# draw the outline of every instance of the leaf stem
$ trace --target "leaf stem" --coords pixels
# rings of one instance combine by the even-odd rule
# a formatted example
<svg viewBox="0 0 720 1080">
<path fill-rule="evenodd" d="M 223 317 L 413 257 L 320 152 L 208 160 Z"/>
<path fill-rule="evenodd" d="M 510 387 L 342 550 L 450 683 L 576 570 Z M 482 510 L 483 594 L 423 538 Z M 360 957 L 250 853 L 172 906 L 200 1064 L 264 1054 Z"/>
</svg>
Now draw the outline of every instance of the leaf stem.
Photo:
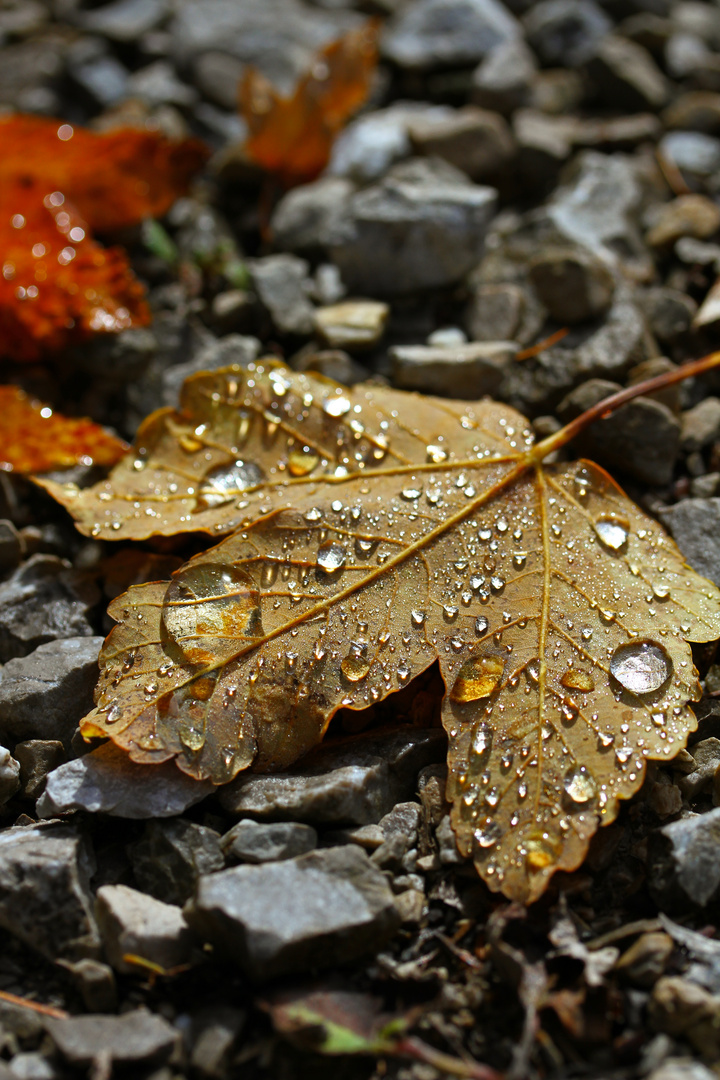
<svg viewBox="0 0 720 1080">
<path fill-rule="evenodd" d="M 691 377 L 704 373 L 720 365 L 720 351 L 716 351 L 664 374 L 623 389 L 596 404 L 571 421 L 558 431 L 537 444 L 528 452 L 533 460 L 539 463 L 551 453 L 566 445 L 592 423 L 609 415 L 623 405 L 640 396 L 650 394 Z"/>
</svg>

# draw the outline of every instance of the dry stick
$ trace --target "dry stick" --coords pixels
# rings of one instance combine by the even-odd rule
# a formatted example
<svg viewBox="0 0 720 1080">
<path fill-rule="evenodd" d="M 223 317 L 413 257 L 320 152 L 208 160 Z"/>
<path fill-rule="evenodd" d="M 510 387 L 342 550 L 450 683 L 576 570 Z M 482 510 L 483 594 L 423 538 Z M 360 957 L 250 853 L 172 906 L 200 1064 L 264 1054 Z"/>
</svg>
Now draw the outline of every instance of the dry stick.
<svg viewBox="0 0 720 1080">
<path fill-rule="evenodd" d="M 520 361 L 534 357 L 546 349 L 550 347 L 567 336 L 570 331 L 568 327 L 565 327 L 556 331 L 533 346 L 520 351 L 514 357 L 515 361 Z"/>
<path fill-rule="evenodd" d="M 9 992 L 0 990 L 0 1000 L 10 1003 L 10 1004 L 29 1009 L 43 1015 L 58 1019 L 67 1019 L 70 1014 L 63 1010 L 51 1006 L 36 1002 L 26 998 L 15 995 Z"/>
</svg>

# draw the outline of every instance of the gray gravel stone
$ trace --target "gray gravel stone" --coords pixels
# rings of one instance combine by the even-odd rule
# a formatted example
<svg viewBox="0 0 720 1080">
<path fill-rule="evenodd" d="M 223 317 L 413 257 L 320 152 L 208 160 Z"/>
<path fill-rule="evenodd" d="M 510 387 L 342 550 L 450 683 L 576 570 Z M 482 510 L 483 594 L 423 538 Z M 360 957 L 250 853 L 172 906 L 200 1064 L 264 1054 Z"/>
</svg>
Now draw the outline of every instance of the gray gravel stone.
<svg viewBox="0 0 720 1080">
<path fill-rule="evenodd" d="M 351 292 L 381 297 L 447 286 L 459 281 L 479 260 L 487 227 L 495 209 L 497 193 L 493 188 L 471 184 L 462 172 L 434 159 L 413 159 L 394 166 L 382 182 L 351 195 L 345 216 L 335 223 L 330 249 L 332 259 L 339 267 L 343 280 Z"/>
<path fill-rule="evenodd" d="M 706 177 L 720 169 L 720 139 L 703 133 L 691 131 L 673 131 L 665 135 L 659 145 L 660 152 L 681 170 L 701 178 Z"/>
<path fill-rule="evenodd" d="M 311 285 L 309 277 L 310 266 L 306 261 L 291 254 L 278 254 L 251 261 L 250 271 L 254 287 L 263 305 L 268 312 L 277 331 L 284 334 L 305 335 L 312 333 L 314 308 L 309 299 Z"/>
<path fill-rule="evenodd" d="M 578 453 L 604 465 L 627 473 L 646 483 L 660 486 L 670 483 L 680 444 L 680 422 L 667 406 L 649 398 L 640 397 L 623 406 L 609 416 L 598 421 L 573 442 Z M 619 389 L 618 384 L 599 379 L 591 379 L 567 396 L 559 405 L 557 411 L 559 417 L 566 422 Z"/>
<path fill-rule="evenodd" d="M 658 512 L 663 524 L 667 527 L 689 565 L 698 572 L 720 586 L 720 497 L 686 499 Z"/>
<path fill-rule="evenodd" d="M 224 109 L 233 110 L 237 108 L 238 85 L 245 69 L 245 64 L 241 61 L 225 52 L 218 50 L 209 50 L 201 53 L 193 58 L 192 65 L 193 82 L 204 96 Z"/>
<path fill-rule="evenodd" d="M 114 2 L 80 13 L 80 22 L 84 29 L 115 41 L 126 43 L 136 42 L 138 38 L 156 28 L 169 12 L 169 4 L 164 0 L 114 0 Z"/>
<path fill-rule="evenodd" d="M 720 438 L 720 399 L 711 396 L 706 398 L 697 405 L 682 414 L 682 447 L 685 452 L 696 451 L 714 443 Z"/>
<path fill-rule="evenodd" d="M 485 395 L 496 396 L 504 380 L 511 377 L 510 370 L 513 366 L 517 347 L 512 341 L 476 342 L 458 345 L 436 346 L 395 346 L 390 351 L 393 382 L 397 387 L 468 400 L 476 400 Z"/>
<path fill-rule="evenodd" d="M 612 23 L 601 7 L 592 0 L 542 0 L 533 6 L 523 20 L 527 39 L 532 48 L 546 65 L 569 66 L 580 66 L 593 55 L 600 41 L 612 29 Z"/>
<path fill-rule="evenodd" d="M 459 109 L 440 107 L 422 112 L 408 120 L 407 126 L 411 141 L 416 152 L 441 158 L 465 173 L 475 182 L 491 181 L 507 168 L 515 153 L 515 144 L 508 124 L 499 113 L 469 105 Z"/>
<path fill-rule="evenodd" d="M 7 748 L 0 746 L 0 806 L 8 801 L 19 789 L 21 785 L 20 776 L 20 764 L 11 754 Z"/>
<path fill-rule="evenodd" d="M 720 861 L 717 856 L 720 845 L 720 807 L 703 814 L 694 814 L 666 825 L 651 834 L 648 858 L 648 878 L 652 893 L 661 908 L 673 910 L 691 904 L 703 907 L 720 892 Z"/>
<path fill-rule="evenodd" d="M 179 818 L 167 821 L 149 821 L 142 837 L 128 848 L 136 882 L 143 891 L 158 899 L 171 904 L 183 904 L 193 893 L 200 875 L 216 872 L 225 866 L 218 833 L 207 827 Z"/>
<path fill-rule="evenodd" d="M 221 845 L 226 857 L 232 862 L 244 862 L 254 864 L 283 860 L 296 857 L 314 849 L 318 839 L 316 831 L 310 826 L 295 822 L 258 822 L 251 819 L 246 819 L 239 822 L 227 833 L 222 837 Z"/>
<path fill-rule="evenodd" d="M 326 825 L 360 825 L 376 823 L 399 802 L 406 800 L 414 794 L 417 773 L 422 767 L 445 758 L 445 741 L 443 733 L 437 729 L 408 728 L 382 734 L 344 740 L 339 745 L 322 747 L 300 765 L 286 773 L 263 776 L 250 774 L 241 776 L 219 791 L 220 802 L 228 812 L 241 816 L 249 815 L 264 820 L 287 820 Z"/>
<path fill-rule="evenodd" d="M 94 1015 L 76 1016 L 65 1019 L 48 1019 L 46 1029 L 60 1054 L 73 1066 L 89 1066 L 101 1060 L 107 1069 L 112 1062 L 121 1065 L 137 1065 L 147 1062 L 161 1063 L 168 1060 L 180 1040 L 179 1033 L 162 1017 L 141 1007 L 118 1016 Z"/>
<path fill-rule="evenodd" d="M 215 1004 L 192 1014 L 192 1048 L 190 1052 L 190 1062 L 192 1067 L 200 1076 L 209 1080 L 219 1080 L 231 1074 L 230 1061 L 233 1045 L 245 1023 L 246 1017 L 245 1012 L 232 1006 Z"/>
<path fill-rule="evenodd" d="M 654 286 L 639 294 L 638 302 L 647 320 L 649 329 L 661 345 L 672 345 L 688 333 L 698 310 L 697 303 L 689 296 L 679 290 L 661 286 Z"/>
<path fill-rule="evenodd" d="M 416 0 L 416 2 L 401 8 L 397 16 L 388 24 L 383 41 L 383 50 L 386 56 L 401 67 L 417 70 L 446 66 L 459 66 L 476 64 L 501 43 L 521 36 L 521 29 L 517 21 L 498 0 Z"/>
<path fill-rule="evenodd" d="M 0 662 L 6 662 L 14 657 L 25 656 L 44 643 L 60 639 L 92 636 L 93 631 L 87 617 L 89 609 L 100 599 L 97 588 L 55 556 L 38 554 L 31 557 L 0 585 Z"/>
<path fill-rule="evenodd" d="M 532 84 L 537 70 L 537 63 L 533 54 L 522 39 L 513 38 L 502 43 L 493 48 L 473 73 L 471 97 L 474 103 L 488 109 L 495 110 L 505 115 L 511 114 L 514 110 L 527 104 L 530 97 Z"/>
<path fill-rule="evenodd" d="M 276 246 L 286 251 L 310 253 L 327 247 L 346 211 L 346 206 L 356 187 L 351 181 L 341 176 L 325 176 L 312 183 L 299 186 L 291 190 L 279 201 L 271 220 L 271 230 Z"/>
<path fill-rule="evenodd" d="M 333 146 L 327 170 L 328 175 L 347 178 L 359 184 L 366 184 L 381 178 L 393 164 L 411 155 L 412 148 L 408 131 L 408 122 L 415 116 L 434 111 L 434 107 L 415 102 L 404 102 L 400 101 L 384 109 L 370 112 L 360 116 L 348 124 L 339 135 Z"/>
<path fill-rule="evenodd" d="M 128 954 L 139 956 L 167 970 L 188 963 L 192 957 L 193 939 L 180 907 L 163 902 L 122 884 L 102 886 L 97 892 L 95 910 L 97 923 L 107 959 L 116 971 L 127 974 L 137 973 L 137 966 L 122 959 Z"/>
<path fill-rule="evenodd" d="M 151 107 L 162 105 L 169 105 L 185 108 L 191 107 L 199 99 L 196 90 L 178 77 L 172 65 L 165 60 L 158 60 L 131 74 L 127 82 L 127 91 L 128 95 L 141 100 Z"/>
<path fill-rule="evenodd" d="M 526 290 L 519 285 L 507 282 L 480 284 L 473 289 L 465 313 L 465 324 L 471 338 L 475 341 L 495 342 L 516 340 L 516 336 L 521 326 L 526 306 Z"/>
<path fill-rule="evenodd" d="M 0 574 L 16 567 L 20 562 L 24 552 L 24 547 L 22 539 L 14 525 L 11 521 L 2 519 L 0 523 Z"/>
<path fill-rule="evenodd" d="M 400 921 L 386 877 L 372 865 L 364 851 L 354 844 L 309 853 L 290 860 L 257 866 L 241 866 L 201 879 L 195 899 L 185 907 L 188 922 L 198 935 L 211 941 L 222 953 L 231 955 L 253 979 L 264 980 L 293 972 L 345 963 L 379 950 L 397 927 Z"/>
<path fill-rule="evenodd" d="M 339 303 L 317 308 L 314 313 L 314 322 L 315 330 L 331 348 L 358 351 L 372 347 L 382 337 L 390 311 L 389 306 L 382 302 L 370 300 L 347 300 Z"/>
<path fill-rule="evenodd" d="M 47 775 L 45 791 L 36 804 L 38 816 L 48 818 L 77 809 L 119 817 L 134 819 L 175 816 L 206 797 L 214 788 L 210 781 L 197 781 L 184 774 L 171 763 L 159 765 L 140 765 L 130 761 L 127 754 L 109 742 L 80 758 L 66 763 Z"/>
<path fill-rule="evenodd" d="M 534 259 L 529 266 L 529 277 L 539 299 L 547 309 L 551 317 L 563 324 L 584 322 L 601 316 L 610 307 L 615 289 L 615 277 L 604 260 L 588 251 L 557 248 L 550 248 Z"/>
<path fill-rule="evenodd" d="M 15 936 L 50 959 L 64 958 L 70 960 L 98 956 L 99 940 L 92 912 L 92 901 L 88 888 L 88 880 L 93 867 L 89 853 L 79 832 L 71 826 L 57 821 L 30 826 L 9 828 L 0 834 L 0 925 Z"/>
<path fill-rule="evenodd" d="M 0 730 L 4 736 L 18 740 L 45 739 L 69 741 L 81 717 L 92 708 L 92 694 L 98 675 L 98 655 L 104 639 L 98 637 L 68 637 L 41 645 L 28 655 L 9 660 L 0 672 Z"/>
<path fill-rule="evenodd" d="M 720 766 L 720 740 L 711 736 L 694 744 L 690 751 L 692 757 L 694 761 L 694 767 L 692 771 L 681 776 L 677 781 L 678 786 L 685 797 L 691 799 L 712 786 L 715 774 Z"/>
<path fill-rule="evenodd" d="M 198 350 L 192 359 L 170 367 L 162 374 L 162 404 L 176 407 L 180 390 L 185 379 L 196 373 L 213 370 L 233 364 L 244 366 L 254 361 L 260 352 L 261 344 L 257 338 L 251 336 L 236 334 L 229 334 L 219 340 L 212 340 L 204 347 Z"/>
<path fill-rule="evenodd" d="M 603 103 L 611 107 L 627 110 L 658 110 L 668 99 L 669 85 L 648 51 L 641 46 L 618 35 L 609 35 L 599 42 L 587 67 L 588 74 Z"/>
<path fill-rule="evenodd" d="M 73 81 L 92 99 L 95 105 L 105 108 L 115 105 L 127 96 L 129 73 L 127 69 L 115 56 L 100 55 L 81 63 L 73 64 L 71 68 Z"/>
</svg>

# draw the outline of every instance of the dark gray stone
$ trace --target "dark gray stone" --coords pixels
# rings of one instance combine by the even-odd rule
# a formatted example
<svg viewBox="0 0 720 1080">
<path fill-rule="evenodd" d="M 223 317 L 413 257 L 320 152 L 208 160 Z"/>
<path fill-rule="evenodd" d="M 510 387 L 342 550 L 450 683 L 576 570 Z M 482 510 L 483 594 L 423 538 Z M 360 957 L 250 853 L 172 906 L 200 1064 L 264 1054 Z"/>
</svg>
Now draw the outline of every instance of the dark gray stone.
<svg viewBox="0 0 720 1080">
<path fill-rule="evenodd" d="M 162 375 L 162 404 L 176 407 L 183 382 L 189 377 L 200 372 L 213 370 L 234 364 L 246 366 L 257 358 L 261 347 L 259 340 L 255 337 L 237 334 L 229 334 L 219 340 L 209 342 L 205 347 L 199 350 L 193 358 L 182 363 L 171 366 Z"/>
<path fill-rule="evenodd" d="M 584 322 L 600 317 L 611 305 L 615 289 L 615 277 L 604 260 L 588 251 L 558 248 L 550 248 L 535 258 L 529 266 L 529 277 L 539 299 L 547 309 L 551 317 L 563 324 Z"/>
<path fill-rule="evenodd" d="M 210 781 L 198 781 L 182 772 L 171 763 L 156 765 L 140 765 L 131 761 L 125 751 L 118 749 L 111 743 L 106 743 L 82 757 L 64 764 L 47 775 L 45 791 L 37 802 L 37 815 L 46 818 L 78 809 L 132 819 L 176 816 L 205 797 L 214 789 Z"/>
<path fill-rule="evenodd" d="M 393 384 L 401 389 L 416 390 L 466 400 L 476 400 L 485 395 L 496 396 L 503 382 L 509 375 L 517 349 L 513 342 L 500 341 L 441 346 L 422 345 L 412 346 L 396 346 L 390 350 Z"/>
<path fill-rule="evenodd" d="M 704 399 L 697 405 L 682 414 L 682 447 L 685 452 L 692 452 L 713 444 L 720 439 L 720 399 L 711 396 Z"/>
<path fill-rule="evenodd" d="M 312 183 L 299 186 L 291 190 L 279 201 L 271 220 L 271 231 L 277 246 L 283 250 L 303 253 L 316 251 L 327 247 L 346 212 L 346 207 L 355 187 L 351 181 L 341 176 L 325 176 Z"/>
<path fill-rule="evenodd" d="M 659 512 L 663 524 L 667 527 L 689 565 L 698 572 L 720 586 L 720 497 L 686 499 Z"/>
<path fill-rule="evenodd" d="M 193 893 L 200 875 L 213 873 L 225 867 L 219 835 L 210 828 L 179 818 L 168 821 L 149 821 L 141 838 L 130 846 L 128 850 L 137 884 L 145 892 L 158 899 L 171 904 L 183 904 Z"/>
<path fill-rule="evenodd" d="M 83 715 L 92 708 L 93 690 L 98 677 L 98 655 L 104 639 L 98 637 L 68 637 L 41 645 L 28 655 L 9 660 L 0 672 L 0 730 L 4 736 L 17 740 L 46 739 L 68 742 Z"/>
<path fill-rule="evenodd" d="M 227 53 L 219 50 L 214 50 L 201 53 L 193 59 L 193 81 L 203 95 L 224 109 L 233 110 L 237 108 L 238 85 L 246 66 L 241 61 Z"/>
<path fill-rule="evenodd" d="M 179 906 L 163 902 L 122 884 L 103 885 L 97 892 L 95 908 L 96 919 L 107 960 L 116 971 L 127 974 L 137 973 L 137 966 L 123 959 L 127 955 L 139 956 L 165 969 L 170 969 L 188 963 L 192 958 L 193 938 Z"/>
<path fill-rule="evenodd" d="M 166 0 L 114 0 L 114 2 L 80 13 L 80 21 L 84 29 L 121 43 L 134 43 L 143 35 L 156 28 L 169 12 L 169 6 Z"/>
<path fill-rule="evenodd" d="M 20 776 L 20 763 L 12 756 L 7 748 L 0 746 L 0 806 L 8 801 L 19 789 L 21 785 Z"/>
<path fill-rule="evenodd" d="M 528 42 L 545 65 L 568 66 L 578 66 L 590 59 L 602 39 L 613 27 L 608 16 L 594 0 L 543 0 L 533 6 L 523 20 Z"/>
<path fill-rule="evenodd" d="M 407 127 L 412 144 L 416 152 L 441 158 L 465 173 L 476 183 L 495 179 L 507 168 L 515 153 L 515 144 L 508 124 L 499 113 L 471 106 L 458 109 L 440 107 L 422 112 L 408 120 Z"/>
<path fill-rule="evenodd" d="M 611 107 L 629 111 L 656 110 L 662 107 L 668 98 L 669 86 L 664 76 L 655 63 L 649 52 L 640 45 L 617 35 L 608 35 L 598 45 L 587 67 L 587 72 L 602 102 Z"/>
<path fill-rule="evenodd" d="M 313 306 L 309 298 L 311 286 L 309 275 L 310 266 L 306 261 L 292 254 L 277 254 L 253 260 L 249 267 L 254 287 L 263 306 L 269 314 L 277 331 L 282 334 L 309 335 L 313 332 Z"/>
<path fill-rule="evenodd" d="M 468 273 L 479 260 L 487 227 L 495 210 L 497 194 L 494 188 L 471 184 L 464 174 L 443 162 L 432 159 L 413 159 L 394 166 L 382 181 L 350 196 L 345 216 L 335 222 L 329 249 L 349 291 L 376 297 L 389 296 L 451 285 Z"/>
<path fill-rule="evenodd" d="M 219 797 L 226 811 L 241 816 L 248 815 L 265 820 L 294 820 L 316 825 L 359 825 L 376 823 L 397 804 L 414 796 L 417 772 L 426 765 L 443 759 L 446 747 L 444 734 L 437 729 L 408 728 L 375 735 L 343 740 L 339 745 L 322 747 L 289 772 L 262 776 L 249 774 L 241 776 L 220 790 Z"/>
<path fill-rule="evenodd" d="M 218 1080 L 229 1075 L 229 1061 L 234 1044 L 245 1023 L 246 1015 L 243 1011 L 228 1005 L 213 1005 L 194 1013 L 192 1019 L 192 1048 L 190 1054 L 190 1063 L 200 1076 L 209 1080 Z"/>
<path fill-rule="evenodd" d="M 678 290 L 662 286 L 653 286 L 638 294 L 638 302 L 648 322 L 649 329 L 661 345 L 672 345 L 688 333 L 698 309 L 697 303 L 688 295 Z"/>
<path fill-rule="evenodd" d="M 598 420 L 574 441 L 576 452 L 612 469 L 620 470 L 646 483 L 660 486 L 670 483 L 680 444 L 680 421 L 666 406 L 650 398 L 641 397 L 622 406 L 606 418 Z M 621 388 L 617 384 L 599 379 L 591 379 L 567 396 L 559 405 L 557 411 L 559 417 L 566 422 Z"/>
<path fill-rule="evenodd" d="M 387 27 L 383 42 L 383 50 L 386 56 L 401 67 L 416 70 L 431 69 L 437 67 L 471 65 L 476 64 L 501 43 L 521 36 L 521 29 L 517 21 L 498 0 L 418 0 L 403 7 Z"/>
<path fill-rule="evenodd" d="M 465 325 L 471 340 L 490 342 L 517 340 L 516 336 L 520 330 L 526 307 L 526 295 L 528 291 L 516 283 L 495 283 L 479 284 L 472 290 L 465 314 Z"/>
<path fill-rule="evenodd" d="M 471 97 L 475 104 L 508 115 L 529 102 L 532 85 L 537 69 L 537 63 L 532 53 L 523 40 L 513 38 L 497 45 L 478 66 L 473 75 Z"/>
<path fill-rule="evenodd" d="M 70 960 L 98 956 L 99 940 L 92 912 L 92 900 L 88 888 L 88 880 L 93 868 L 91 857 L 79 832 L 71 826 L 57 821 L 30 826 L 9 828 L 0 834 L 0 926 L 51 960 L 62 958 Z"/>
<path fill-rule="evenodd" d="M 90 609 L 100 599 L 97 588 L 55 556 L 38 554 L 31 557 L 0 585 L 0 662 L 6 662 L 14 657 L 25 656 L 44 643 L 60 639 L 92 636 L 93 631 L 87 617 Z"/>
<path fill-rule="evenodd" d="M 180 1041 L 179 1033 L 162 1017 L 140 1007 L 119 1016 L 91 1015 L 70 1017 L 66 1019 L 49 1019 L 46 1024 L 47 1031 L 60 1054 L 73 1066 L 88 1066 L 99 1061 L 121 1065 L 136 1065 L 147 1062 L 166 1062 Z"/>
<path fill-rule="evenodd" d="M 251 819 L 247 819 L 239 822 L 221 838 L 221 847 L 227 859 L 232 862 L 244 862 L 254 864 L 283 860 L 296 857 L 314 849 L 317 845 L 317 833 L 312 827 L 295 822 L 258 822 Z"/>
<path fill-rule="evenodd" d="M 0 573 L 4 573 L 16 567 L 20 562 L 24 553 L 24 547 L 21 536 L 11 521 L 7 520 L 0 520 Z"/>
<path fill-rule="evenodd" d="M 212 942 L 223 954 L 232 956 L 254 980 L 263 980 L 308 969 L 346 963 L 379 950 L 396 929 L 400 921 L 386 877 L 372 865 L 364 851 L 354 844 L 309 853 L 290 860 L 257 866 L 238 867 L 201 879 L 195 899 L 184 909 L 190 925 L 198 935 Z"/>
<path fill-rule="evenodd" d="M 29 740 L 17 744 L 14 753 L 20 767 L 20 778 L 23 796 L 34 800 L 41 794 L 47 774 L 65 761 L 65 749 L 61 741 L 53 740 Z"/>
<path fill-rule="evenodd" d="M 684 796 L 688 799 L 692 799 L 704 791 L 712 787 L 714 778 L 720 766 L 720 740 L 714 737 L 701 740 L 692 746 L 690 753 L 694 763 L 693 770 L 677 778 L 677 785 Z"/>
<path fill-rule="evenodd" d="M 693 814 L 664 826 L 651 834 L 648 855 L 648 879 L 653 896 L 662 909 L 675 910 L 697 905 L 703 908 L 720 893 L 720 861 L 717 856 L 720 845 L 720 807 L 703 814 Z"/>
</svg>

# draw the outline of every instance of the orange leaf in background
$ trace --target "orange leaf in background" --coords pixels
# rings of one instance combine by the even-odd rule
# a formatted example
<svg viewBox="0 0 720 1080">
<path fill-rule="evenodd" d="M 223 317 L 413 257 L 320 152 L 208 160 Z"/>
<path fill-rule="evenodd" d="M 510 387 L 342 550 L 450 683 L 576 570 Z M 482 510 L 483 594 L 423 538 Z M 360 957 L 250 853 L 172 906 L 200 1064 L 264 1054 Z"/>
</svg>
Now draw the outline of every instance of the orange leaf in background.
<svg viewBox="0 0 720 1080">
<path fill-rule="evenodd" d="M 267 78 L 253 67 L 247 69 L 239 86 L 239 108 L 250 129 L 244 149 L 249 158 L 268 171 L 276 174 L 287 188 L 314 179 L 327 165 L 334 139 L 350 116 L 366 101 L 377 62 L 379 21 L 373 19 L 328 45 L 319 52 L 310 70 L 299 82 L 291 97 L 281 97 Z"/>
<path fill-rule="evenodd" d="M 132 325 L 146 324 L 150 318 L 142 286 L 135 278 L 121 249 L 103 249 L 91 236 L 90 230 L 114 230 L 134 225 L 146 217 L 162 215 L 187 188 L 191 177 L 208 157 L 207 147 L 193 138 L 174 143 L 157 133 L 130 128 L 98 134 L 54 120 L 20 115 L 0 119 L 3 154 L 0 160 L 0 240 L 3 261 L 0 282 L 0 354 L 16 360 L 33 360 L 97 332 L 116 332 Z"/>
<path fill-rule="evenodd" d="M 27 473 L 40 473 L 81 464 L 112 465 L 120 459 L 127 449 L 127 444 L 87 418 L 70 418 L 54 412 L 15 386 L 0 386 L 0 470 Z"/>
</svg>

